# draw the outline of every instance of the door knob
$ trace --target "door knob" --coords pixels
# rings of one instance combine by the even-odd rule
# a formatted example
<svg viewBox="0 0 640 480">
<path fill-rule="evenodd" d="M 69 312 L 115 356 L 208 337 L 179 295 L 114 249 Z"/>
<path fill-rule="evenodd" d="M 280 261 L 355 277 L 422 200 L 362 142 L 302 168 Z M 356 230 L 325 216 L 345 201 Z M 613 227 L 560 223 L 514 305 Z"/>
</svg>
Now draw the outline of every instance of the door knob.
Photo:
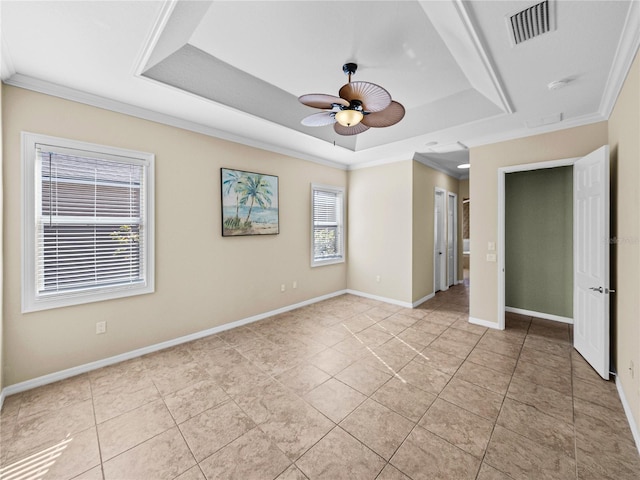
<svg viewBox="0 0 640 480">
<path fill-rule="evenodd" d="M 597 291 L 600 293 L 604 293 L 602 292 L 604 291 L 602 287 L 589 287 L 590 290 Z"/>
</svg>

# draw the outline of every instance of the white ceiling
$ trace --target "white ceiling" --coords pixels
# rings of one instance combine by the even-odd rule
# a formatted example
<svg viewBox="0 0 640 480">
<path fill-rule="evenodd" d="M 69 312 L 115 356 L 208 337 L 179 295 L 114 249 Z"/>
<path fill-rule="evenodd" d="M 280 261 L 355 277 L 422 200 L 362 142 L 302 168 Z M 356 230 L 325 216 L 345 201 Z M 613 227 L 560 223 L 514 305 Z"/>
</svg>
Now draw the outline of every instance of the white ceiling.
<svg viewBox="0 0 640 480">
<path fill-rule="evenodd" d="M 640 41 L 640 9 L 637 1 L 550 1 L 556 20 L 555 30 L 515 46 L 510 39 L 506 17 L 538 1 L 359 1 L 351 2 L 329 1 L 178 1 L 118 1 L 28 2 L 3 0 L 0 6 L 2 37 L 2 81 L 12 84 L 323 163 L 352 168 L 413 158 L 457 176 L 466 175 L 455 167 L 469 158 L 465 151 L 454 154 L 433 152 L 460 142 L 468 147 L 607 119 Z M 297 97 L 306 93 L 336 94 L 347 80 L 341 70 L 345 62 L 355 62 L 360 66 L 354 78 L 382 85 L 407 111 L 405 118 L 396 125 L 346 137 L 335 134 L 332 127 L 304 127 L 299 121 L 316 110 L 298 103 Z M 563 89 L 548 90 L 549 82 L 562 79 L 570 81 Z"/>
</svg>

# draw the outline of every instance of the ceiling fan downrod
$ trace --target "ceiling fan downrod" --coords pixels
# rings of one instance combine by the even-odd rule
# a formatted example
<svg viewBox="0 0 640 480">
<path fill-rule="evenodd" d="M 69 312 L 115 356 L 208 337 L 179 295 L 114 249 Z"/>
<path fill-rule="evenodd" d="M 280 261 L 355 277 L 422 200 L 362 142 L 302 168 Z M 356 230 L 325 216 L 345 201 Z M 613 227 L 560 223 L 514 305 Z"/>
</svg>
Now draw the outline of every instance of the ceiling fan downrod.
<svg viewBox="0 0 640 480">
<path fill-rule="evenodd" d="M 357 64 L 353 63 L 347 63 L 343 65 L 343 71 L 347 76 L 348 74 L 348 83 L 351 83 L 351 76 L 356 73 L 358 66 Z"/>
</svg>

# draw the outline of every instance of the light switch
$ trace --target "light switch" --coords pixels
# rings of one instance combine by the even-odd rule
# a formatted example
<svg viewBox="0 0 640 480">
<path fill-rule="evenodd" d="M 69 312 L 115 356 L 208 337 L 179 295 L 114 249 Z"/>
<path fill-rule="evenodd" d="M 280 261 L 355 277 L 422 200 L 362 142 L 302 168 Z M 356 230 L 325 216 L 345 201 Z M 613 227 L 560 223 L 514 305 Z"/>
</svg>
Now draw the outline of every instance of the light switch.
<svg viewBox="0 0 640 480">
<path fill-rule="evenodd" d="M 486 261 L 489 262 L 496 262 L 496 254 L 487 254 L 486 257 Z"/>
<path fill-rule="evenodd" d="M 491 251 L 495 251 L 496 249 L 495 242 L 488 242 L 488 250 Z"/>
</svg>

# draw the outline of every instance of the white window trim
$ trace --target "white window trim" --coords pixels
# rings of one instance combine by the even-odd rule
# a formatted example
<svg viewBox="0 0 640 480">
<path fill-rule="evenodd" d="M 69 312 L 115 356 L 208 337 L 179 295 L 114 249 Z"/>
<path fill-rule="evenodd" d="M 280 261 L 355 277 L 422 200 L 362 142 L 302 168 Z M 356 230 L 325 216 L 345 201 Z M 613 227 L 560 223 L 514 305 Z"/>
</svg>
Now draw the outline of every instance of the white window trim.
<svg viewBox="0 0 640 480">
<path fill-rule="evenodd" d="M 151 153 L 141 152 L 26 132 L 21 132 L 22 150 L 22 185 L 23 191 L 21 217 L 22 221 L 22 312 L 24 313 L 81 304 L 151 293 L 155 290 L 154 273 L 155 260 L 154 237 L 154 166 L 155 156 Z M 35 260 L 36 244 L 36 232 L 35 209 L 36 191 L 39 187 L 36 183 L 36 143 L 62 148 L 95 152 L 97 158 L 109 158 L 118 157 L 119 160 L 145 166 L 145 201 L 147 217 L 142 240 L 145 246 L 144 275 L 145 281 L 140 284 L 90 288 L 62 296 L 36 295 L 36 264 Z"/>
<path fill-rule="evenodd" d="M 311 183 L 311 200 L 310 245 L 311 267 L 316 267 L 341 263 L 345 263 L 346 254 L 345 250 L 346 238 L 346 224 L 345 220 L 346 216 L 346 199 L 345 188 L 341 187 Z M 321 260 L 316 260 L 314 256 L 315 245 L 314 242 L 314 193 L 317 190 L 342 194 L 342 212 L 341 225 L 342 231 L 340 247 L 342 253 L 340 257 L 336 258 Z"/>
</svg>

